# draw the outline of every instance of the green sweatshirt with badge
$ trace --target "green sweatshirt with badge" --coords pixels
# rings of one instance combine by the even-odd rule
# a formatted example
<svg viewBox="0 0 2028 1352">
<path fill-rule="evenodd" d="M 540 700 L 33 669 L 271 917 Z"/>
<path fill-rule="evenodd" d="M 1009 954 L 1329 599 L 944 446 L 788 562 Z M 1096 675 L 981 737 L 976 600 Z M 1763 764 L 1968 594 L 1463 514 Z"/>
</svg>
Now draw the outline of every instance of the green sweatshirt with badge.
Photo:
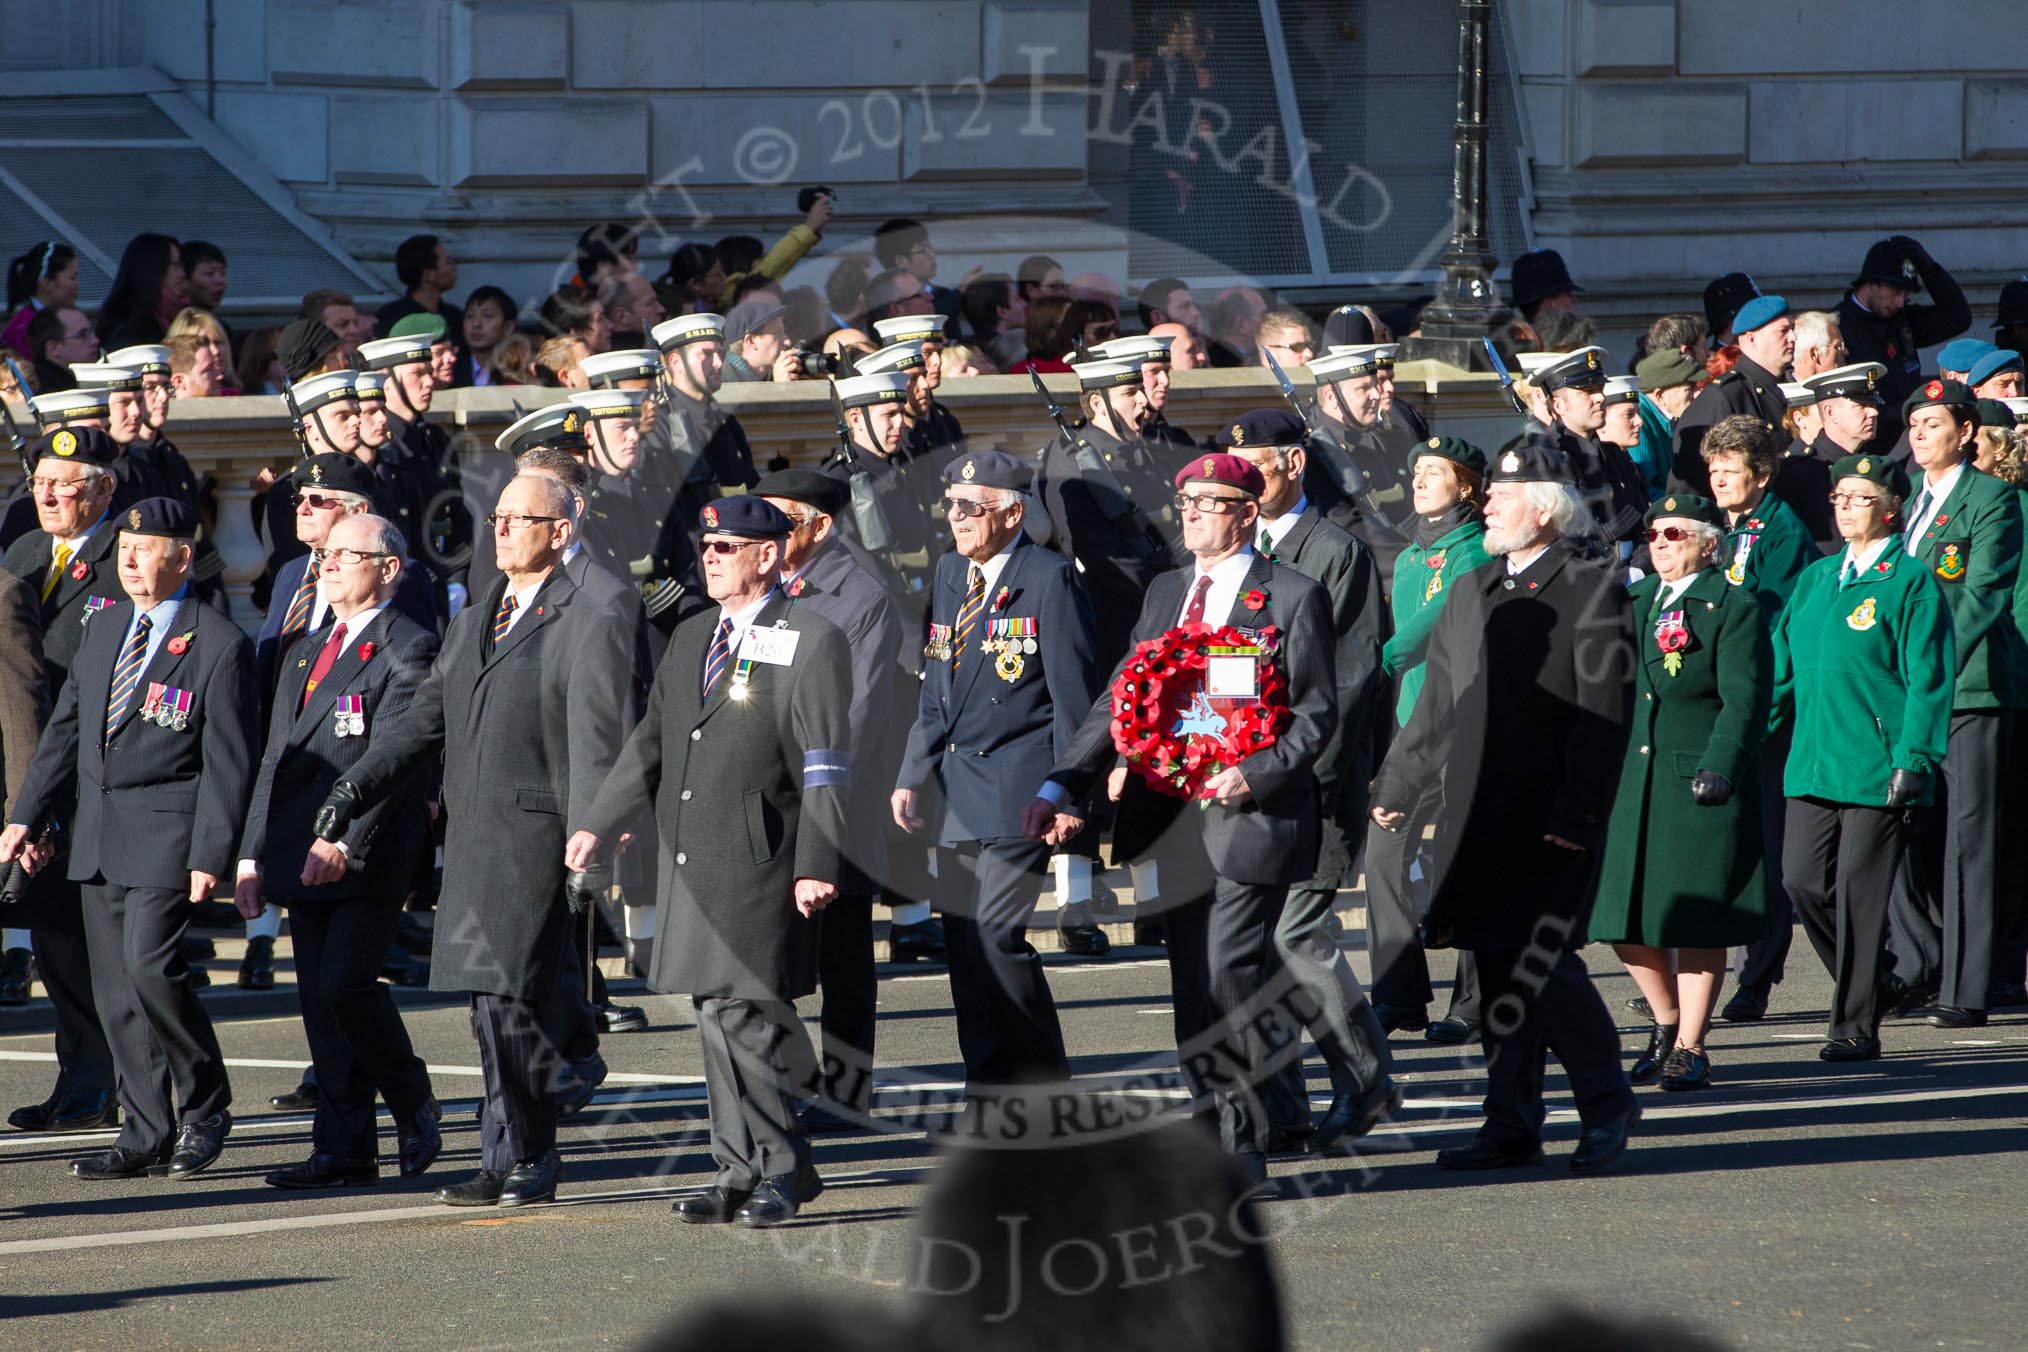
<svg viewBox="0 0 2028 1352">
<path fill-rule="evenodd" d="M 1491 557 L 1484 544 L 1485 524 L 1474 519 L 1459 526 L 1427 547 L 1413 545 L 1396 557 L 1390 600 L 1395 631 L 1383 648 L 1381 661 L 1384 672 L 1399 679 L 1397 723 L 1405 728 L 1425 679 L 1424 663 L 1433 628 L 1452 581 Z"/>
<path fill-rule="evenodd" d="M 1901 768 L 1928 775 L 1931 786 L 1918 805 L 1929 804 L 1947 740 L 1958 661 L 1951 621 L 1938 581 L 1922 563 L 1905 553 L 1897 538 L 1854 580 L 1840 583 L 1846 551 L 1822 558 L 1804 570 L 1774 629 L 1774 691 L 1772 726 L 1791 725 L 1793 734 L 1784 777 L 1785 794 L 1852 806 L 1885 807 L 1891 772 Z"/>
<path fill-rule="evenodd" d="M 2014 593 L 2020 579 L 2023 551 L 2023 510 L 2017 489 L 1967 464 L 1913 546 L 1913 557 L 1935 577 L 1951 619 L 1957 654 L 1954 708 L 1959 711 L 2023 707 L 2028 658 L 2013 612 Z M 1910 506 L 1925 489 L 1918 482 Z"/>
</svg>

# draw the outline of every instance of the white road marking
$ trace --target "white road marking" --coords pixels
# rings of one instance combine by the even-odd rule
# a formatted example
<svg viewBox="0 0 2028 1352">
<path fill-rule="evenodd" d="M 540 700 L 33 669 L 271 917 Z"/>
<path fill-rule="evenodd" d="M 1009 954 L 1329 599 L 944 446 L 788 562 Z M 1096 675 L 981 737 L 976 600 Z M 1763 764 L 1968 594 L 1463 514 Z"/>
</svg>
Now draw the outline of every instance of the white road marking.
<svg viewBox="0 0 2028 1352">
<path fill-rule="evenodd" d="M 619 1072 L 610 1072 L 605 1079 L 607 1083 L 654 1085 L 678 1084 L 703 1085 L 702 1077 Z M 311 1063 L 306 1060 L 235 1058 L 227 1057 L 223 1063 L 230 1068 L 306 1070 Z M 31 1052 L 0 1049 L 0 1061 L 35 1061 L 53 1063 L 57 1058 L 53 1052 Z M 481 1076 L 483 1069 L 475 1065 L 432 1064 L 426 1066 L 430 1074 Z"/>
</svg>

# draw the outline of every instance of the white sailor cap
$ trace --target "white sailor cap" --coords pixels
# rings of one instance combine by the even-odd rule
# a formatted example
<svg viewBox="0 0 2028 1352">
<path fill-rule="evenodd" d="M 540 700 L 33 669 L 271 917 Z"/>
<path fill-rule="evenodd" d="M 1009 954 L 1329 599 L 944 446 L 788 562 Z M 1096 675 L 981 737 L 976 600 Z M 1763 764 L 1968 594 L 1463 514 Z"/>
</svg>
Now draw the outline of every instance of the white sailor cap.
<svg viewBox="0 0 2028 1352">
<path fill-rule="evenodd" d="M 356 398 L 363 402 L 370 401 L 385 402 L 385 387 L 387 376 L 382 372 L 361 371 L 352 373 Z"/>
<path fill-rule="evenodd" d="M 113 365 L 135 368 L 143 375 L 166 375 L 170 373 L 170 350 L 168 346 L 159 344 L 132 345 L 107 354 L 104 361 Z"/>
<path fill-rule="evenodd" d="M 566 401 L 578 407 L 590 419 L 615 418 L 638 418 L 641 408 L 651 393 L 647 390 L 633 389 L 597 388 L 572 392 Z"/>
<path fill-rule="evenodd" d="M 1333 344 L 1326 347 L 1326 353 L 1331 356 L 1354 355 L 1369 355 L 1376 367 L 1391 368 L 1395 362 L 1400 344 L 1396 343 L 1375 344 Z"/>
<path fill-rule="evenodd" d="M 1522 378 L 1533 382 L 1539 373 L 1562 358 L 1566 354 L 1534 351 L 1525 351 L 1514 354 Z"/>
<path fill-rule="evenodd" d="M 1140 385 L 1143 381 L 1142 364 L 1138 361 L 1108 359 L 1083 363 L 1073 367 L 1081 389 L 1087 391 Z"/>
<path fill-rule="evenodd" d="M 899 403 L 905 401 L 911 377 L 903 371 L 886 371 L 872 374 L 862 374 L 837 380 L 833 383 L 842 407 L 849 408 L 861 407 L 878 403 Z"/>
<path fill-rule="evenodd" d="M 594 387 L 625 380 L 655 380 L 660 368 L 660 355 L 655 349 L 642 348 L 611 351 L 587 356 L 581 363 L 582 372 Z"/>
<path fill-rule="evenodd" d="M 1313 357 L 1306 365 L 1317 380 L 1338 380 L 1370 375 L 1380 368 L 1378 345 L 1339 345 L 1331 348 L 1322 356 Z"/>
<path fill-rule="evenodd" d="M 896 316 L 876 321 L 872 327 L 885 345 L 911 341 L 941 341 L 945 333 L 945 316 L 936 313 Z"/>
<path fill-rule="evenodd" d="M 1787 407 L 1791 409 L 1810 406 L 1820 401 L 1820 392 L 1809 384 L 1794 382 L 1779 382 L 1778 388 L 1785 400 Z"/>
<path fill-rule="evenodd" d="M 356 374 L 349 369 L 307 377 L 290 386 L 289 392 L 299 415 L 307 415 L 327 405 L 357 399 Z"/>
<path fill-rule="evenodd" d="M 410 363 L 427 363 L 431 361 L 431 341 L 425 334 L 378 339 L 360 344 L 357 351 L 370 370 L 386 370 Z"/>
<path fill-rule="evenodd" d="M 919 339 L 893 343 L 857 358 L 854 369 L 861 374 L 872 374 L 888 372 L 911 372 L 921 369 L 925 364 L 923 344 Z"/>
<path fill-rule="evenodd" d="M 75 389 L 34 395 L 29 400 L 30 406 L 42 426 L 109 418 L 108 392 L 104 388 L 94 389 L 80 387 Z"/>
<path fill-rule="evenodd" d="M 2028 421 L 2028 398 L 2018 397 L 2008 397 L 1998 401 L 2007 407 L 2014 416 L 2015 424 L 2019 426 Z"/>
<path fill-rule="evenodd" d="M 584 450 L 587 444 L 584 430 L 587 416 L 585 410 L 569 400 L 562 400 L 539 408 L 521 417 L 507 427 L 495 440 L 496 449 L 513 456 L 542 446 L 572 451 Z"/>
<path fill-rule="evenodd" d="M 136 367 L 108 362 L 72 364 L 69 368 L 79 387 L 104 391 L 138 390 L 142 384 L 142 371 Z"/>
<path fill-rule="evenodd" d="M 1641 385 L 1637 377 L 1629 375 L 1609 376 L 1606 380 L 1603 393 L 1603 400 L 1606 405 L 1622 403 L 1638 403 L 1641 392 Z"/>
<path fill-rule="evenodd" d="M 700 313 L 671 317 L 654 326 L 650 332 L 651 339 L 659 350 L 666 352 L 677 346 L 694 342 L 724 340 L 724 318 L 716 314 Z"/>
<path fill-rule="evenodd" d="M 1112 339 L 1095 345 L 1090 350 L 1098 359 L 1132 361 L 1139 365 L 1170 361 L 1172 338 L 1147 335 L 1136 335 Z"/>
</svg>

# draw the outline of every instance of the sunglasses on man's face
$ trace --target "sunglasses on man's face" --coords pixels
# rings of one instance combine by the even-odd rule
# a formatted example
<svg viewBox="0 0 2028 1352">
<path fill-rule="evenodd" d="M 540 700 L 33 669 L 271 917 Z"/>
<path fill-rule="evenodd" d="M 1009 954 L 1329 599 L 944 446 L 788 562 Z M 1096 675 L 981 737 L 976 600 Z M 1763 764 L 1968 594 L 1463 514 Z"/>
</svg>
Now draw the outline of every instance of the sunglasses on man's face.
<svg viewBox="0 0 2028 1352">
<path fill-rule="evenodd" d="M 345 504 L 339 499 L 312 491 L 300 491 L 295 496 L 295 505 L 300 506 L 307 505 L 314 510 L 340 510 Z"/>
<path fill-rule="evenodd" d="M 706 553 L 727 556 L 735 555 L 747 548 L 764 542 L 757 540 L 707 540 L 702 543 L 702 550 Z"/>
<path fill-rule="evenodd" d="M 1648 528 L 1645 537 L 1650 545 L 1658 540 L 1665 540 L 1672 543 L 1678 543 L 1693 538 L 1694 532 L 1688 529 L 1675 526 Z"/>
</svg>

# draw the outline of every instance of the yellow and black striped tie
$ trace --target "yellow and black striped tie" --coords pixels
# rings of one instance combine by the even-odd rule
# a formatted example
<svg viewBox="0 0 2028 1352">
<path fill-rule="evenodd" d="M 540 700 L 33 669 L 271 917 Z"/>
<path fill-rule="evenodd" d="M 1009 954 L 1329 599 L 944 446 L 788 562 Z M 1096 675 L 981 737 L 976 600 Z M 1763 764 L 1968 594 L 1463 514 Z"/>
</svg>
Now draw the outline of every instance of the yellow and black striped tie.
<svg viewBox="0 0 2028 1352">
<path fill-rule="evenodd" d="M 504 594 L 496 615 L 492 631 L 492 644 L 496 649 L 510 629 L 516 603 L 514 595 L 510 592 Z"/>
<path fill-rule="evenodd" d="M 151 621 L 145 614 L 139 617 L 134 630 L 116 666 L 108 698 L 104 735 L 108 742 L 124 717 L 145 668 Z"/>
<path fill-rule="evenodd" d="M 307 632 L 315 598 L 319 569 L 314 555 L 307 561 L 305 571 L 286 613 L 280 636 L 281 645 L 286 646 L 303 633 Z"/>
<path fill-rule="evenodd" d="M 985 581 L 983 569 L 977 565 L 971 565 L 968 589 L 957 617 L 951 668 L 956 670 L 967 648 L 985 601 Z"/>
</svg>

